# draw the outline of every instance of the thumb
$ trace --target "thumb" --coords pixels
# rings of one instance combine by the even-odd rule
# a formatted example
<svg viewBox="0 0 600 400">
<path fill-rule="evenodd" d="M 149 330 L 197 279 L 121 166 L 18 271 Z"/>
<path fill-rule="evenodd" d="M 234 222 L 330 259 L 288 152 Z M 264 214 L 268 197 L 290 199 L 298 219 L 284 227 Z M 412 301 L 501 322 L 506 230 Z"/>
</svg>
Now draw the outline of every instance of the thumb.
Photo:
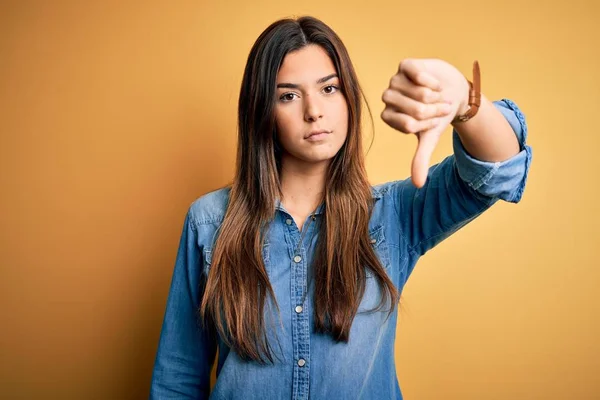
<svg viewBox="0 0 600 400">
<path fill-rule="evenodd" d="M 439 140 L 440 135 L 430 131 L 417 133 L 418 143 L 417 148 L 412 163 L 412 168 L 411 172 L 413 184 L 418 188 L 420 188 L 424 186 L 426 182 L 431 158 L 433 152 Z"/>
</svg>

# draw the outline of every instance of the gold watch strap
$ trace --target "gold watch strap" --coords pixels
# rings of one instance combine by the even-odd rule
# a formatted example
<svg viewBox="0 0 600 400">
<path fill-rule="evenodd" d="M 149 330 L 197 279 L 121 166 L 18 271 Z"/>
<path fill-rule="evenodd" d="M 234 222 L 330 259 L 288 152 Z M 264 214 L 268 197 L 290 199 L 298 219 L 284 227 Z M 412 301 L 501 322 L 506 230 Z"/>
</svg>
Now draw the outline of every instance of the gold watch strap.
<svg viewBox="0 0 600 400">
<path fill-rule="evenodd" d="M 468 81 L 470 87 L 468 104 L 469 106 L 468 110 L 462 115 L 455 117 L 452 123 L 461 122 L 465 122 L 467 121 L 477 114 L 481 103 L 481 92 L 480 73 L 480 69 L 478 61 L 476 60 L 473 65 L 473 82 Z"/>
</svg>

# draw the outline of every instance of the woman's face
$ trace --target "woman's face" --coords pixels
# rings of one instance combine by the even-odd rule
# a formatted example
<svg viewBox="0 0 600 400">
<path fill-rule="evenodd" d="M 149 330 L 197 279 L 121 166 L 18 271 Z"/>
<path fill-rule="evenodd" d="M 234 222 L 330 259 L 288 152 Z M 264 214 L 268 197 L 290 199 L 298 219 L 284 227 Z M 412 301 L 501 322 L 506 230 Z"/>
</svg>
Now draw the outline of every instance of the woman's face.
<svg viewBox="0 0 600 400">
<path fill-rule="evenodd" d="M 322 48 L 316 45 L 310 45 L 286 55 L 277 76 L 276 103 L 274 111 L 277 127 L 277 137 L 283 149 L 282 162 L 294 160 L 312 163 L 327 162 L 335 156 L 346 140 L 348 128 L 348 109 L 346 100 L 340 89 L 340 81 L 333 62 Z"/>
</svg>

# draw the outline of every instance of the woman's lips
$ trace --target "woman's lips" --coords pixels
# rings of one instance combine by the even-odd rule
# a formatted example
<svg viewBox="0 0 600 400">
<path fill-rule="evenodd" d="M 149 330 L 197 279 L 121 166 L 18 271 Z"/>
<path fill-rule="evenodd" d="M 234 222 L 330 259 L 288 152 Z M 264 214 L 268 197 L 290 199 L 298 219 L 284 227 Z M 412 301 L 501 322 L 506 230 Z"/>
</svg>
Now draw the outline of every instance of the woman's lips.
<svg viewBox="0 0 600 400">
<path fill-rule="evenodd" d="M 306 140 L 311 141 L 319 141 L 324 139 L 328 136 L 331 131 L 319 130 L 321 131 L 315 131 L 310 133 L 310 134 L 306 139 Z"/>
</svg>

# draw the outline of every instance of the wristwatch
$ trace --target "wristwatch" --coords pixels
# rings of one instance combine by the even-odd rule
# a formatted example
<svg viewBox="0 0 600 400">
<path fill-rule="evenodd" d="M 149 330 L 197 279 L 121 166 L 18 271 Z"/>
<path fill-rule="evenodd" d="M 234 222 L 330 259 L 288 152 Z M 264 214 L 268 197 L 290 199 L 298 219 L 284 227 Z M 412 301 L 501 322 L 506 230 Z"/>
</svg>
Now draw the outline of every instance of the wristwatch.
<svg viewBox="0 0 600 400">
<path fill-rule="evenodd" d="M 469 107 L 465 113 L 461 115 L 457 115 L 453 120 L 452 123 L 456 123 L 465 122 L 469 120 L 476 115 L 479 109 L 481 102 L 480 70 L 478 61 L 476 60 L 473 65 L 473 83 L 467 79 L 470 88 L 469 93 L 469 98 L 468 105 Z"/>
</svg>

